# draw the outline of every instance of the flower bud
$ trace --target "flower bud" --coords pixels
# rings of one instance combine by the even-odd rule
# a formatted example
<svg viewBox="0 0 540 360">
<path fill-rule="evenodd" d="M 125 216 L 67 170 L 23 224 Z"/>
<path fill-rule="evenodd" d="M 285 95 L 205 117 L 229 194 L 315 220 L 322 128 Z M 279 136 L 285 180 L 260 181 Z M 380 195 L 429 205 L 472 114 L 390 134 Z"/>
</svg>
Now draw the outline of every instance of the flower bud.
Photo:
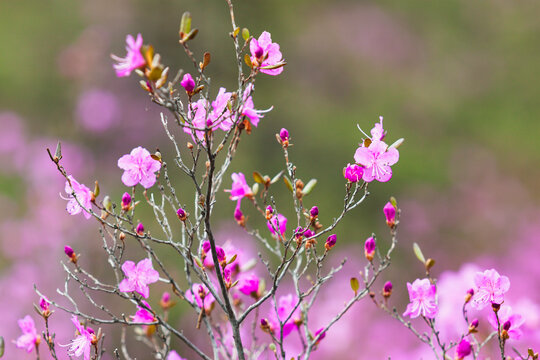
<svg viewBox="0 0 540 360">
<path fill-rule="evenodd" d="M 270 333 L 272 333 L 272 330 L 270 325 L 268 321 L 264 318 L 260 320 L 261 329 L 265 332 Z"/>
<path fill-rule="evenodd" d="M 317 206 L 313 206 L 310 210 L 310 217 L 311 221 L 312 221 L 317 218 L 318 214 L 319 214 L 319 210 Z"/>
<path fill-rule="evenodd" d="M 183 88 L 184 86 L 184 88 L 188 94 L 193 93 L 195 86 L 196 85 L 194 80 L 190 74 L 188 73 L 186 73 L 183 77 L 182 81 L 180 83 Z"/>
<path fill-rule="evenodd" d="M 508 331 L 509 329 L 510 331 L 511 323 L 508 319 L 508 321 L 504 322 L 503 326 L 502 326 L 504 330 Z"/>
<path fill-rule="evenodd" d="M 273 209 L 269 204 L 266 208 L 266 210 L 265 214 L 266 218 L 268 221 L 271 220 L 271 219 L 273 215 Z"/>
<path fill-rule="evenodd" d="M 123 241 L 124 241 L 126 236 L 124 232 L 120 232 L 119 237 L 120 240 Z"/>
<path fill-rule="evenodd" d="M 238 201 L 237 205 L 234 212 L 234 217 L 238 224 L 239 225 L 243 227 L 245 227 L 245 217 L 240 207 L 240 201 Z"/>
<path fill-rule="evenodd" d="M 384 284 L 382 294 L 385 299 L 388 299 L 391 295 L 393 287 L 392 283 L 389 281 L 388 281 Z"/>
<path fill-rule="evenodd" d="M 143 236 L 144 234 L 145 229 L 142 223 L 138 223 L 138 225 L 136 227 L 136 232 L 139 236 Z"/>
<path fill-rule="evenodd" d="M 66 245 L 64 249 L 65 254 L 69 257 L 72 258 L 74 254 L 74 252 L 72 248 L 71 247 Z"/>
<path fill-rule="evenodd" d="M 474 288 L 473 290 L 472 288 L 468 290 L 465 296 L 465 303 L 468 303 L 471 299 L 474 294 Z"/>
<path fill-rule="evenodd" d="M 495 313 L 496 313 L 500 310 L 500 306 L 502 305 L 496 303 L 492 303 L 492 308 Z"/>
<path fill-rule="evenodd" d="M 326 334 L 326 332 L 323 332 L 324 328 L 321 328 L 317 330 L 314 335 L 314 338 L 318 336 L 320 334 L 319 338 L 318 339 L 315 344 L 316 345 L 317 345 L 325 338 Z"/>
<path fill-rule="evenodd" d="M 372 236 L 365 241 L 364 251 L 365 249 L 365 256 L 368 261 L 372 261 L 375 253 L 376 245 L 375 239 Z"/>
<path fill-rule="evenodd" d="M 328 251 L 334 247 L 337 241 L 337 235 L 335 234 L 331 234 L 327 239 L 325 243 L 325 249 Z"/>
<path fill-rule="evenodd" d="M 160 306 L 161 306 L 163 310 L 167 310 L 174 306 L 175 304 L 171 299 L 171 295 L 167 292 L 163 292 L 162 296 L 160 300 Z"/>
<path fill-rule="evenodd" d="M 180 208 L 179 207 L 176 213 L 178 217 L 181 221 L 185 221 L 187 219 L 187 215 L 184 209 Z"/>
<path fill-rule="evenodd" d="M 127 192 L 125 192 L 122 197 L 121 206 L 122 206 L 122 210 L 127 212 L 127 211 L 131 210 L 131 205 L 132 199 L 129 193 Z"/>
<path fill-rule="evenodd" d="M 465 339 L 462 339 L 460 343 L 458 345 L 456 349 L 456 358 L 457 360 L 461 360 L 465 358 L 466 356 L 470 355 L 472 351 L 472 347 L 469 341 Z"/>
<path fill-rule="evenodd" d="M 280 144 L 285 148 L 289 146 L 289 133 L 287 129 L 283 128 L 280 131 L 278 141 L 279 139 Z"/>
<path fill-rule="evenodd" d="M 50 304 L 48 300 L 46 298 L 42 297 L 41 298 L 39 304 L 39 306 L 41 310 L 41 315 L 46 318 L 50 316 L 51 312 L 50 311 Z"/>
<path fill-rule="evenodd" d="M 395 226 L 396 222 L 396 208 L 391 204 L 393 203 L 389 202 L 384 206 L 383 211 L 384 213 L 386 218 L 386 222 L 389 227 L 392 228 Z"/>
<path fill-rule="evenodd" d="M 364 169 L 362 166 L 355 164 L 348 164 L 346 168 L 344 168 L 343 173 L 344 177 L 351 183 L 355 183 L 361 180 L 363 175 Z"/>
<path fill-rule="evenodd" d="M 475 319 L 469 324 L 468 329 L 469 333 L 474 333 L 478 331 L 476 330 L 479 324 L 479 320 L 477 319 Z"/>
</svg>

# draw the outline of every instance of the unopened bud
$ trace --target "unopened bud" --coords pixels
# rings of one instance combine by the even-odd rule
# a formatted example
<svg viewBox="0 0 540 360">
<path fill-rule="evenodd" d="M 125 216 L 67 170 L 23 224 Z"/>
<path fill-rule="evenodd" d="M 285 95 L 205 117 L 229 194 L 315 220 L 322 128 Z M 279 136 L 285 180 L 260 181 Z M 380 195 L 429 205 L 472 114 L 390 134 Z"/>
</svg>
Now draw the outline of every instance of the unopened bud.
<svg viewBox="0 0 540 360">
<path fill-rule="evenodd" d="M 280 130 L 279 137 L 279 138 L 281 141 L 282 146 L 285 147 L 285 148 L 289 146 L 289 133 L 287 129 L 283 128 Z"/>
<path fill-rule="evenodd" d="M 119 235 L 119 239 L 122 241 L 124 241 L 126 236 L 124 232 L 121 232 Z"/>
<path fill-rule="evenodd" d="M 138 223 L 136 227 L 136 232 L 139 236 L 143 236 L 144 234 L 145 229 L 142 223 Z"/>
<path fill-rule="evenodd" d="M 75 253 L 73 249 L 69 246 L 66 245 L 64 248 L 64 251 L 66 255 L 70 258 L 70 261 L 76 264 L 77 262 L 78 257 Z"/>
<path fill-rule="evenodd" d="M 337 235 L 335 234 L 331 234 L 327 239 L 325 243 L 325 249 L 328 251 L 334 247 L 337 241 Z"/>
<path fill-rule="evenodd" d="M 269 204 L 266 208 L 266 210 L 265 215 L 267 220 L 270 221 L 272 219 L 273 215 L 273 209 Z"/>
<path fill-rule="evenodd" d="M 131 195 L 127 192 L 125 192 L 122 197 L 121 206 L 122 204 L 122 210 L 127 212 L 127 211 L 131 210 L 131 204 L 132 200 Z"/>
<path fill-rule="evenodd" d="M 319 214 L 319 210 L 317 206 L 313 206 L 310 210 L 310 216 L 312 220 L 316 218 L 317 218 L 318 214 Z"/>
<path fill-rule="evenodd" d="M 469 333 L 474 333 L 478 331 L 476 330 L 479 324 L 479 320 L 477 319 L 475 319 L 469 324 L 468 329 Z"/>
<path fill-rule="evenodd" d="M 384 207 L 383 210 L 386 220 L 387 225 L 391 228 L 394 228 L 396 224 L 396 209 L 392 203 L 388 202 Z"/>
<path fill-rule="evenodd" d="M 382 294 L 385 299 L 386 297 L 386 299 L 390 297 L 392 292 L 393 286 L 391 282 L 389 281 L 388 281 L 384 284 Z"/>
<path fill-rule="evenodd" d="M 500 306 L 502 305 L 496 303 L 492 303 L 492 308 L 495 313 L 496 313 L 500 310 Z"/>
<path fill-rule="evenodd" d="M 468 303 L 470 301 L 474 294 L 474 288 L 473 290 L 472 288 L 468 290 L 465 296 L 465 303 Z"/>
<path fill-rule="evenodd" d="M 374 238 L 372 236 L 365 241 L 364 251 L 365 249 L 365 256 L 367 260 L 371 262 L 373 260 L 375 252 L 376 247 L 376 243 Z"/>
<path fill-rule="evenodd" d="M 176 213 L 178 217 L 181 221 L 185 221 L 187 218 L 187 214 L 184 209 L 180 208 L 179 207 Z"/>
</svg>

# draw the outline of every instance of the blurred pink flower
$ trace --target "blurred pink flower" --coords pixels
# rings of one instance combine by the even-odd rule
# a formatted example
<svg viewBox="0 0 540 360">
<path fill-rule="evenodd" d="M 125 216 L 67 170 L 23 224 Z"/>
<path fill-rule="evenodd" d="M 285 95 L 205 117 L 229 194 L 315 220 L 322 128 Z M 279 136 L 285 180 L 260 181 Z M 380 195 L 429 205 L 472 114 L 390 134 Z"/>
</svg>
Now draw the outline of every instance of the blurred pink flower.
<svg viewBox="0 0 540 360">
<path fill-rule="evenodd" d="M 259 285 L 260 281 L 258 276 L 252 273 L 250 274 L 242 274 L 239 276 L 238 283 L 236 287 L 240 292 L 246 295 L 251 296 L 256 296 L 259 289 Z"/>
<path fill-rule="evenodd" d="M 190 104 L 190 108 L 187 114 L 188 119 L 191 123 L 191 126 L 197 129 L 204 129 L 206 126 L 205 120 L 211 126 L 211 119 L 207 118 L 207 109 L 209 105 L 208 101 L 204 99 L 200 99 L 196 102 Z M 191 135 L 194 141 L 198 140 L 204 143 L 204 130 L 194 130 L 184 125 L 183 131 Z"/>
<path fill-rule="evenodd" d="M 97 89 L 93 89 L 85 92 L 79 97 L 76 109 L 76 116 L 79 123 L 87 130 L 94 132 L 102 132 L 107 130 L 118 120 L 119 108 L 117 97 L 112 92 Z"/>
<path fill-rule="evenodd" d="M 281 214 L 277 214 L 277 216 L 273 216 L 271 220 L 267 222 L 267 226 L 272 235 L 276 236 L 276 232 L 275 232 L 274 228 L 279 229 L 281 236 L 283 236 L 284 235 L 286 231 L 287 219 L 284 215 Z M 279 222 L 279 226 L 278 228 L 278 224 Z M 306 236 L 305 233 L 304 236 Z"/>
<path fill-rule="evenodd" d="M 155 172 L 161 168 L 161 163 L 151 157 L 149 151 L 139 146 L 139 147 L 133 149 L 130 154 L 123 155 L 118 161 L 118 167 L 124 170 L 122 177 L 122 182 L 127 186 L 134 186 L 140 183 L 143 187 L 147 189 L 151 187 L 155 184 L 156 180 Z"/>
<path fill-rule="evenodd" d="M 207 287 L 203 284 L 194 283 L 191 288 L 186 291 L 186 299 L 191 302 L 195 302 L 200 309 L 204 308 L 207 313 L 212 310 L 215 300 L 214 296 L 210 293 Z"/>
<path fill-rule="evenodd" d="M 254 88 L 252 84 L 250 84 L 244 89 L 243 99 L 244 103 L 242 106 L 240 111 L 242 115 L 247 116 L 252 124 L 257 127 L 260 120 L 263 116 L 262 114 L 267 112 L 271 110 L 272 108 L 265 110 L 255 110 L 253 100 L 251 94 Z M 287 132 L 287 140 L 289 135 L 287 131 L 286 129 L 281 129 Z M 281 137 L 281 131 L 280 134 Z"/>
<path fill-rule="evenodd" d="M 25 349 L 29 353 L 35 349 L 36 345 L 36 341 L 38 341 L 39 337 L 36 330 L 34 320 L 28 315 L 22 319 L 18 320 L 18 324 L 23 334 L 16 339 L 15 343 L 16 347 L 21 349 Z"/>
<path fill-rule="evenodd" d="M 472 306 L 479 310 L 484 308 L 484 307 L 493 303 L 500 304 L 504 301 L 504 294 L 510 289 L 510 282 L 508 277 L 499 275 L 498 271 L 492 269 L 482 272 L 477 272 L 474 278 L 474 282 L 477 288 L 472 299 Z"/>
<path fill-rule="evenodd" d="M 471 345 L 469 341 L 465 339 L 462 339 L 460 343 L 457 345 L 456 350 L 456 356 L 457 360 L 461 360 L 472 353 L 472 349 Z"/>
<path fill-rule="evenodd" d="M 270 319 L 271 328 L 275 332 L 277 337 L 279 338 L 280 322 L 283 322 L 283 337 L 285 337 L 291 333 L 302 321 L 302 316 L 300 306 L 294 309 L 298 302 L 298 298 L 292 294 L 287 294 L 289 295 L 279 297 L 277 304 L 273 304 L 271 308 Z M 275 313 L 277 308 L 277 314 Z"/>
<path fill-rule="evenodd" d="M 195 88 L 195 82 L 191 75 L 189 73 L 185 73 L 182 80 L 180 83 L 183 88 L 187 91 L 185 92 L 192 92 Z"/>
<path fill-rule="evenodd" d="M 166 359 L 167 360 L 186 360 L 178 355 L 178 354 L 175 350 L 171 350 L 173 351 L 170 351 Z"/>
<path fill-rule="evenodd" d="M 85 329 L 80 323 L 76 316 L 73 314 L 72 321 L 79 333 L 79 334 L 71 343 L 64 346 L 69 346 L 68 353 L 69 351 L 69 355 L 79 357 L 84 354 L 84 360 L 90 360 L 90 355 L 92 343 L 95 339 L 94 331 L 89 327 Z"/>
<path fill-rule="evenodd" d="M 260 72 L 270 75 L 279 75 L 283 70 L 283 66 L 279 66 L 283 62 L 282 55 L 280 51 L 280 46 L 276 43 L 272 43 L 271 34 L 265 30 L 258 39 L 253 38 L 250 43 L 251 61 L 254 65 L 260 67 Z M 266 69 L 263 67 L 273 67 L 278 66 L 280 67 L 270 69 Z"/>
<path fill-rule="evenodd" d="M 213 112 L 208 116 L 213 125 L 213 123 L 218 123 L 218 127 L 225 131 L 231 130 L 232 125 L 232 121 L 230 118 L 230 112 L 227 108 L 230 99 L 232 95 L 231 91 L 227 93 L 225 88 L 221 87 L 216 98 L 212 103 Z"/>
<path fill-rule="evenodd" d="M 381 116 L 379 117 L 380 121 L 381 122 L 375 124 L 371 131 L 372 139 L 372 141 L 381 141 L 385 138 L 386 132 L 383 127 L 383 117 Z"/>
<path fill-rule="evenodd" d="M 90 189 L 86 186 L 77 182 L 73 177 L 74 176 L 69 175 L 68 177 L 70 181 L 66 181 L 65 186 L 65 191 L 68 195 L 68 197 L 64 199 L 68 201 L 66 209 L 70 215 L 76 215 L 82 212 L 86 219 L 90 219 L 91 215 L 90 213 L 82 209 L 84 208 L 89 210 L 92 206 L 92 193 Z"/>
<path fill-rule="evenodd" d="M 141 50 L 143 43 L 143 39 L 141 35 L 142 34 L 138 34 L 135 40 L 132 35 L 127 35 L 126 40 L 126 49 L 127 53 L 125 58 L 121 58 L 112 54 L 111 56 L 114 60 L 119 63 L 113 65 L 114 68 L 118 77 L 126 77 L 130 75 L 132 71 L 141 67 L 145 65 L 146 61 L 142 55 Z"/>
<path fill-rule="evenodd" d="M 251 188 L 248 185 L 246 181 L 244 173 L 238 172 L 240 173 L 232 173 L 231 177 L 233 181 L 232 186 L 230 190 L 225 190 L 226 192 L 230 192 L 230 199 L 234 201 L 239 200 L 245 197 L 251 197 L 253 196 Z"/>
<path fill-rule="evenodd" d="M 138 309 L 134 316 L 129 316 L 131 317 L 133 322 L 140 323 L 151 323 L 157 320 L 155 318 L 154 316 L 150 311 L 143 307 L 138 305 L 137 307 Z M 150 305 L 145 301 L 141 302 L 149 309 L 151 309 Z"/>
<path fill-rule="evenodd" d="M 133 261 L 126 261 L 122 266 L 122 270 L 127 278 L 122 280 L 119 285 L 119 291 L 126 292 L 136 291 L 145 298 L 148 298 L 149 294 L 149 289 L 148 284 L 154 283 L 159 280 L 159 275 L 158 271 L 154 270 L 150 259 L 146 258 L 138 262 L 136 266 Z"/>
<path fill-rule="evenodd" d="M 355 161 L 359 164 L 364 166 L 365 168 L 363 175 L 363 180 L 369 182 L 376 180 L 380 182 L 386 182 L 390 180 L 392 176 L 392 171 L 390 166 L 395 164 L 399 159 L 399 153 L 397 149 L 393 148 L 389 148 L 385 142 L 375 140 L 367 147 L 359 147 L 354 155 Z"/>
<path fill-rule="evenodd" d="M 523 334 L 523 331 L 519 328 L 524 324 L 525 320 L 520 314 L 514 313 L 511 306 L 503 305 L 499 310 L 497 314 L 498 315 L 501 328 L 501 330 L 507 330 L 508 334 L 511 339 L 519 340 Z M 493 329 L 498 330 L 497 320 L 494 312 L 490 312 L 488 316 L 488 321 L 493 328 Z"/>
<path fill-rule="evenodd" d="M 402 316 L 410 316 L 411 318 L 415 318 L 421 315 L 428 318 L 435 318 L 438 309 L 437 304 L 436 287 L 430 283 L 429 279 L 416 279 L 413 284 L 407 283 L 407 286 L 411 303 L 407 305 L 407 309 Z"/>
</svg>

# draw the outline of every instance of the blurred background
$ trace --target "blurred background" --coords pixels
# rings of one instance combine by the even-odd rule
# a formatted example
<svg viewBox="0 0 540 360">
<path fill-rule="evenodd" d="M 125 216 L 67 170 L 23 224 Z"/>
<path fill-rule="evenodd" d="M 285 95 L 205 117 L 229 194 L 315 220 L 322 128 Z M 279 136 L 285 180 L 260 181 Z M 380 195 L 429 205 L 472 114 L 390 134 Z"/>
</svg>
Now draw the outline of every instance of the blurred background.
<svg viewBox="0 0 540 360">
<path fill-rule="evenodd" d="M 306 199 L 307 206 L 319 205 L 322 224 L 329 223 L 343 202 L 343 167 L 352 160 L 362 136 L 356 125 L 368 132 L 382 114 L 389 142 L 405 137 L 391 182 L 373 184 L 366 204 L 351 214 L 338 229 L 339 247 L 350 261 L 331 288 L 350 292 L 348 281 L 364 265 L 362 242 L 374 231 L 384 248 L 390 239 L 381 210 L 392 194 L 402 210 L 399 247 L 391 270 L 383 276 L 394 283 L 393 302 L 402 312 L 407 301 L 406 282 L 424 276 L 422 266 L 413 256 L 412 243 L 418 241 L 426 255 L 436 260 L 434 272 L 452 295 L 460 302 L 467 287 L 462 280 L 478 269 L 494 268 L 511 278 L 510 300 L 526 319 L 524 340 L 513 344 L 523 352 L 529 344 L 540 344 L 540 202 L 540 152 L 537 137 L 540 132 L 540 2 L 531 0 L 513 2 L 504 0 L 435 2 L 382 0 L 362 1 L 279 0 L 270 2 L 239 0 L 235 2 L 237 24 L 257 36 L 264 30 L 270 31 L 288 63 L 280 77 L 259 75 L 254 100 L 257 109 L 273 107 L 250 136 L 244 137 L 231 171 L 249 174 L 255 170 L 272 175 L 280 171 L 284 162 L 274 135 L 285 126 L 292 136 L 291 157 L 302 179 L 318 178 L 317 190 Z M 121 170 L 116 167 L 117 158 L 139 145 L 152 150 L 159 147 L 166 159 L 172 157 L 159 120 L 159 110 L 138 86 L 136 78 L 115 78 L 110 53 L 124 56 L 125 35 L 141 33 L 146 43 L 152 44 L 174 74 L 179 68 L 194 72 L 177 40 L 180 15 L 189 9 L 199 33 L 191 45 L 196 57 L 209 50 L 213 59 L 208 69 L 217 93 L 219 87 L 234 88 L 236 76 L 226 1 L 126 1 L 0 1 L 0 250 L 0 335 L 5 336 L 7 359 L 24 358 L 11 342 L 20 334 L 15 321 L 32 312 L 32 304 L 39 301 L 32 284 L 54 297 L 55 288 L 62 286 L 63 245 L 69 244 L 93 260 L 86 265 L 100 270 L 105 262 L 95 222 L 65 213 L 65 201 L 60 198 L 64 183 L 44 150 L 62 140 L 65 166 L 76 179 L 90 186 L 98 179 L 102 190 L 118 201 L 126 188 L 120 183 Z M 370 304 L 360 305 L 320 346 L 316 356 L 340 356 L 345 359 L 376 358 L 430 358 L 404 328 Z M 223 193 L 215 222 L 223 221 L 224 237 L 237 237 L 232 215 L 235 206 Z M 70 324 L 58 320 L 54 325 L 60 343 L 67 344 L 74 333 Z M 328 295 L 328 318 L 344 302 Z M 287 206 L 286 188 L 276 186 L 276 198 Z M 375 336 L 395 331 L 403 341 L 397 342 Z M 176 182 L 181 189 L 187 182 L 179 176 Z M 361 339 L 349 335 L 367 332 Z"/>
</svg>

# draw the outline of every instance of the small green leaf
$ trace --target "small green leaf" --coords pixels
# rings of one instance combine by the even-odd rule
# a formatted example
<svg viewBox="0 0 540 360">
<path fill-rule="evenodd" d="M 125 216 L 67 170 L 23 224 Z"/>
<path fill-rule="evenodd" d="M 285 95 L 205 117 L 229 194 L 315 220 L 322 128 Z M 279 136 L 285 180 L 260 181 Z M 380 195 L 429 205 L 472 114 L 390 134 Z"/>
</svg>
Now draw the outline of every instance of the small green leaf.
<svg viewBox="0 0 540 360">
<path fill-rule="evenodd" d="M 112 202 L 109 196 L 108 195 L 104 197 L 103 202 L 103 206 L 107 211 L 111 212 L 112 210 Z"/>
<path fill-rule="evenodd" d="M 355 296 L 357 295 L 359 288 L 359 282 L 357 278 L 353 277 L 350 280 L 350 284 L 351 288 L 354 292 Z"/>
<path fill-rule="evenodd" d="M 389 148 L 393 148 L 397 149 L 398 148 L 403 144 L 404 140 L 404 138 L 399 138 L 401 139 L 396 140 L 393 144 L 389 146 Z"/>
<path fill-rule="evenodd" d="M 242 36 L 245 41 L 248 41 L 250 37 L 250 33 L 248 29 L 247 28 L 243 28 L 242 31 Z"/>
<path fill-rule="evenodd" d="M 413 244 L 413 249 L 415 254 L 419 261 L 425 264 L 426 262 L 425 258 L 419 246 L 415 241 Z"/>
<path fill-rule="evenodd" d="M 397 201 L 395 197 L 391 196 L 390 198 L 390 202 L 394 207 L 395 208 L 397 209 L 398 208 L 397 205 Z"/>
<path fill-rule="evenodd" d="M 273 177 L 270 183 L 273 184 L 277 182 L 280 178 L 282 175 L 284 171 L 283 170 L 278 173 L 278 174 Z"/>
<path fill-rule="evenodd" d="M 308 181 L 308 182 L 304 187 L 302 191 L 303 195 L 305 196 L 311 193 L 313 189 L 316 185 L 317 184 L 317 180 L 316 179 L 312 179 Z"/>
<path fill-rule="evenodd" d="M 237 254 L 235 254 L 231 257 L 232 258 L 227 261 L 227 265 L 231 264 L 232 263 L 236 260 L 237 256 Z"/>
<path fill-rule="evenodd" d="M 289 190 L 289 191 L 294 192 L 292 184 L 290 180 L 287 176 L 284 176 L 284 182 L 286 186 Z"/>
<path fill-rule="evenodd" d="M 248 67 L 253 68 L 253 64 L 252 63 L 249 55 L 245 53 L 244 60 Z"/>
<path fill-rule="evenodd" d="M 269 349 L 273 352 L 275 353 L 276 352 L 276 348 L 275 344 L 271 343 L 270 345 L 269 343 Z"/>
<path fill-rule="evenodd" d="M 252 189 L 252 191 L 253 195 L 257 195 L 257 194 L 259 190 L 259 185 L 260 184 L 257 183 L 253 184 Z"/>
<path fill-rule="evenodd" d="M 201 268 L 203 268 L 204 267 L 200 259 L 196 256 L 193 257 L 193 258 L 198 266 Z"/>
<path fill-rule="evenodd" d="M 238 27 L 234 30 L 233 35 L 233 36 L 235 39 L 238 35 L 240 31 L 240 28 Z"/>
<path fill-rule="evenodd" d="M 256 171 L 254 171 L 253 174 L 254 181 L 261 184 L 264 184 L 264 180 L 262 174 Z"/>
<path fill-rule="evenodd" d="M 99 184 L 98 181 L 95 181 L 95 183 L 94 192 L 93 192 L 95 197 L 99 196 L 100 190 Z"/>
<path fill-rule="evenodd" d="M 180 30 L 180 36 L 182 37 L 187 34 L 191 31 L 191 24 L 192 18 L 190 13 L 188 12 L 184 12 L 181 18 Z"/>
<path fill-rule="evenodd" d="M 59 160 L 62 158 L 61 143 L 62 142 L 58 142 L 57 145 L 55 153 L 55 158 Z"/>
</svg>

